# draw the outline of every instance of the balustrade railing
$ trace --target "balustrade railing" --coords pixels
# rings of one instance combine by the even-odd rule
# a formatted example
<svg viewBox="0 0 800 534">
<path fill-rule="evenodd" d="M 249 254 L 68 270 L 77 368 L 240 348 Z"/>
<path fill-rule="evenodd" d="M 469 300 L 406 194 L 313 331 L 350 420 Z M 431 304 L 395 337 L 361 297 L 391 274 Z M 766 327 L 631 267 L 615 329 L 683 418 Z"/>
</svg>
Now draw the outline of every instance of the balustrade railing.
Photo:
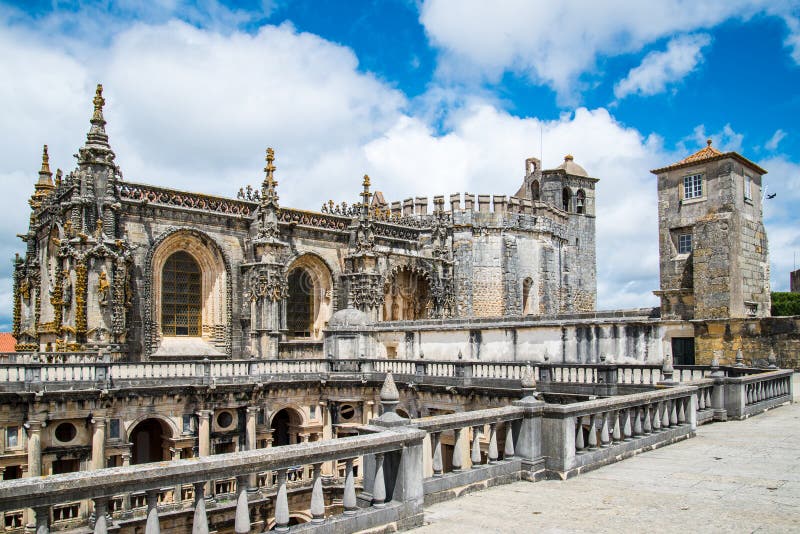
<svg viewBox="0 0 800 534">
<path fill-rule="evenodd" d="M 159 519 L 163 505 L 175 501 L 175 486 L 193 485 L 191 496 L 194 502 L 194 532 L 208 532 L 208 521 L 205 506 L 205 487 L 208 481 L 215 481 L 217 493 L 230 493 L 236 500 L 236 533 L 249 532 L 251 527 L 248 494 L 250 475 L 266 472 L 274 473 L 275 498 L 273 515 L 277 532 L 289 529 L 290 514 L 287 486 L 307 472 L 297 466 L 309 466 L 312 490 L 310 507 L 314 523 L 341 522 L 354 515 L 353 526 L 370 528 L 369 507 L 361 508 L 357 505 L 355 479 L 353 471 L 354 459 L 364 455 L 396 455 L 394 462 L 406 462 L 410 471 L 414 471 L 413 459 L 418 458 L 425 432 L 411 428 L 401 428 L 360 436 L 182 460 L 36 478 L 25 478 L 0 483 L 0 511 L 11 511 L 10 520 L 15 521 L 14 509 L 33 508 L 37 534 L 46 534 L 60 521 L 76 517 L 75 501 L 93 499 L 97 522 L 94 533 L 106 533 L 113 526 L 108 512 L 121 506 L 119 493 L 129 493 L 130 508 L 147 508 L 145 534 L 159 533 Z M 395 479 L 389 479 L 386 470 L 376 469 L 370 481 L 373 492 L 372 508 L 386 508 L 389 499 L 398 504 L 394 514 L 419 513 L 416 496 L 395 488 Z M 325 517 L 325 507 L 320 468 L 324 462 L 343 460 L 346 466 L 343 499 L 344 517 Z M 403 482 L 409 485 L 414 475 L 401 470 L 390 475 L 404 478 Z M 377 525 L 386 523 L 387 514 L 375 515 L 373 521 Z M 394 489 L 389 495 L 385 490 L 388 486 Z"/>
</svg>

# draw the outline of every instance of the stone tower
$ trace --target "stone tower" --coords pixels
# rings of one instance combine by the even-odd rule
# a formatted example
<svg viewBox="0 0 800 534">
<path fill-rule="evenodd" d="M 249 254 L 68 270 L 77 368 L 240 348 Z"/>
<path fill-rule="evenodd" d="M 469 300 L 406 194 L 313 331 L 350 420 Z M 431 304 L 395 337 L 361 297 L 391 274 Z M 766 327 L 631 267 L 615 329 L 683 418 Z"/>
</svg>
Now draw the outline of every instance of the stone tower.
<svg viewBox="0 0 800 534">
<path fill-rule="evenodd" d="M 672 165 L 650 171 L 658 177 L 659 248 L 660 256 L 660 291 L 655 292 L 661 299 L 661 314 L 664 319 L 705 319 L 759 317 L 770 316 L 769 262 L 766 233 L 763 223 L 761 188 L 765 170 L 736 152 L 720 152 L 709 139 L 705 148 Z"/>
</svg>

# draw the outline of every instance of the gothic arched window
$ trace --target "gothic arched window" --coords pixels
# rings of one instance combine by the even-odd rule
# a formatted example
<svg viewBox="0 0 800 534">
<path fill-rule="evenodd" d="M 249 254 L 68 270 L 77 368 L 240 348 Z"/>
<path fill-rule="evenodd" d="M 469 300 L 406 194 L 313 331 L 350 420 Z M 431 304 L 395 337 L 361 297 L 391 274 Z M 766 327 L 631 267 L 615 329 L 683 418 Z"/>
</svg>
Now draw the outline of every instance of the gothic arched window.
<svg viewBox="0 0 800 534">
<path fill-rule="evenodd" d="M 299 337 L 311 337 L 314 320 L 313 314 L 314 308 L 314 284 L 312 279 L 308 272 L 302 268 L 297 268 L 290 272 L 288 279 L 288 287 L 289 295 L 287 303 L 287 326 L 292 336 Z"/>
<path fill-rule="evenodd" d="M 188 252 L 180 251 L 171 255 L 165 262 L 162 274 L 161 312 L 162 316 L 162 332 L 164 336 L 192 336 L 199 337 L 202 333 L 202 277 L 200 268 L 196 260 Z"/>
</svg>

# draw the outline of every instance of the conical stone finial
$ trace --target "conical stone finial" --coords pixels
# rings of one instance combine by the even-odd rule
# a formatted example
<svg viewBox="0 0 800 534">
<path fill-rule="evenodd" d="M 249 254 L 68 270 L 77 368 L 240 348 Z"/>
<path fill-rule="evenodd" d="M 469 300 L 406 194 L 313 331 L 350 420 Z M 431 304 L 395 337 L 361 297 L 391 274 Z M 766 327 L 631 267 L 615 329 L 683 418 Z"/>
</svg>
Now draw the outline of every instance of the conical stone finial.
<svg viewBox="0 0 800 534">
<path fill-rule="evenodd" d="M 379 395 L 383 413 L 378 419 L 382 423 L 386 423 L 395 424 L 399 422 L 405 421 L 405 419 L 397 414 L 395 410 L 399 402 L 399 392 L 394 381 L 391 371 L 387 373 Z"/>
<path fill-rule="evenodd" d="M 768 357 L 768 368 L 771 369 L 776 369 L 778 368 L 777 363 L 777 359 L 773 348 L 770 348 L 770 353 Z"/>
<path fill-rule="evenodd" d="M 735 358 L 735 367 L 745 367 L 744 360 L 741 348 L 740 347 L 737 351 Z"/>
<path fill-rule="evenodd" d="M 391 371 L 389 371 L 386 375 L 385 379 L 380 392 L 380 399 L 382 403 L 399 402 L 399 392 L 394 381 Z"/>
</svg>

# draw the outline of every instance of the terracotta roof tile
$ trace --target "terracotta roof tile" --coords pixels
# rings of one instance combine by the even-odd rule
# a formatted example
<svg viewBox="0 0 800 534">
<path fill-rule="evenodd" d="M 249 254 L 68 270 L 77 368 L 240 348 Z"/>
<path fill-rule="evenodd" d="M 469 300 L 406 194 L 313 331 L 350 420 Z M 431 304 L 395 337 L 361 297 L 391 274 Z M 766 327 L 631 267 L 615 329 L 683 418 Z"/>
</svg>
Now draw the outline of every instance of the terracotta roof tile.
<svg viewBox="0 0 800 534">
<path fill-rule="evenodd" d="M 707 142 L 707 146 L 685 158 L 679 161 L 662 168 L 652 170 L 651 172 L 656 174 L 688 166 L 705 161 L 720 159 L 727 157 L 733 158 L 755 170 L 760 174 L 765 174 L 768 172 L 748 159 L 735 152 L 722 152 L 711 146 L 712 142 L 710 138 Z"/>
<path fill-rule="evenodd" d="M 14 352 L 15 350 L 16 340 L 11 333 L 5 332 L 0 332 L 0 352 Z"/>
</svg>

